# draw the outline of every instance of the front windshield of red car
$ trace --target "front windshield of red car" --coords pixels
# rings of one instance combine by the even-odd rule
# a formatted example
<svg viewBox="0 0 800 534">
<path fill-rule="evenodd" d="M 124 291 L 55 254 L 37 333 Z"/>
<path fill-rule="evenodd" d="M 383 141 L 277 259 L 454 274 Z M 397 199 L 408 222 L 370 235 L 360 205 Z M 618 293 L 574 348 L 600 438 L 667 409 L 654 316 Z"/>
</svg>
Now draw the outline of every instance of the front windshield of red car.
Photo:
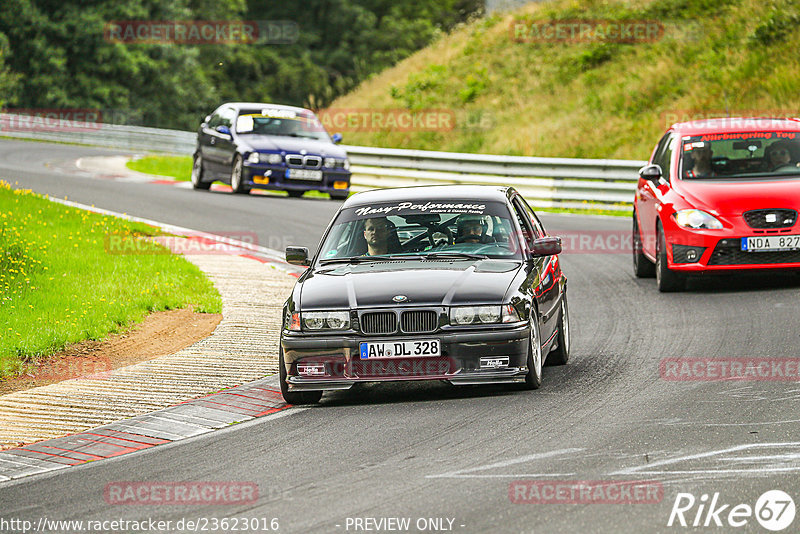
<svg viewBox="0 0 800 534">
<path fill-rule="evenodd" d="M 686 179 L 743 179 L 775 176 L 784 177 L 800 175 L 800 132 L 772 131 L 758 131 L 754 132 L 722 133 L 686 136 L 681 139 L 681 178 Z"/>
</svg>

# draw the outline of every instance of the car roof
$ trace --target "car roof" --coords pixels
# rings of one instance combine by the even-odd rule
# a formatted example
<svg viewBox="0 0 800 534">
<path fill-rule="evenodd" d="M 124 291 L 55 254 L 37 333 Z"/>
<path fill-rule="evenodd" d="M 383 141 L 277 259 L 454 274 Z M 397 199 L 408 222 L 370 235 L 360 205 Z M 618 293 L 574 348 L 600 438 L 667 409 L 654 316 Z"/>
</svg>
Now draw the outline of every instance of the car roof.
<svg viewBox="0 0 800 534">
<path fill-rule="evenodd" d="M 443 185 L 439 186 L 418 186 L 372 190 L 358 193 L 352 196 L 344 203 L 343 208 L 347 208 L 369 204 L 388 202 L 407 201 L 411 202 L 424 201 L 491 201 L 504 202 L 514 190 L 512 187 L 487 185 Z"/>
<path fill-rule="evenodd" d="M 774 118 L 752 117 L 730 117 L 726 118 L 705 119 L 673 124 L 671 129 L 683 135 L 693 135 L 719 133 L 753 132 L 768 131 L 800 131 L 800 118 Z"/>
<path fill-rule="evenodd" d="M 262 108 L 266 107 L 285 110 L 291 110 L 299 112 L 303 111 L 312 113 L 314 112 L 305 108 L 292 106 L 268 103 L 248 102 L 227 102 L 220 105 L 219 107 L 227 106 L 232 107 L 238 110 L 250 108 Z"/>
</svg>

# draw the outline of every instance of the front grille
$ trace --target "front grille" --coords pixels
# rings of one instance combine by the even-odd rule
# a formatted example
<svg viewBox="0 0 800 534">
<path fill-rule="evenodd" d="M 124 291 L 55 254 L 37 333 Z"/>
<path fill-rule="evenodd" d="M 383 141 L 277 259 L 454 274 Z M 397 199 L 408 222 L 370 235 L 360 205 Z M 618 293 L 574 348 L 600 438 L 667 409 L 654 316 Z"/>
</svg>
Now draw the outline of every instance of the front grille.
<svg viewBox="0 0 800 534">
<path fill-rule="evenodd" d="M 750 252 L 742 251 L 740 246 L 731 246 L 729 242 L 738 242 L 738 240 L 722 240 L 715 248 L 707 265 L 743 265 L 766 264 L 791 263 L 800 263 L 800 250 L 786 251 Z"/>
<path fill-rule="evenodd" d="M 760 210 L 752 210 L 744 213 L 743 216 L 748 225 L 752 228 L 760 229 L 771 228 L 786 228 L 794 225 L 797 219 L 797 211 L 788 209 L 762 209 Z"/>
<path fill-rule="evenodd" d="M 397 332 L 397 315 L 393 312 L 375 312 L 371 313 L 366 313 L 361 316 L 361 328 L 363 333 L 368 334 L 391 334 Z"/>
<path fill-rule="evenodd" d="M 313 156 L 311 155 L 305 156 L 298 154 L 290 154 L 286 156 L 286 161 L 289 166 L 311 169 L 317 169 L 321 168 L 322 162 L 322 158 L 318 156 Z"/>
<path fill-rule="evenodd" d="M 405 333 L 428 333 L 433 332 L 437 329 L 438 323 L 438 317 L 435 311 L 424 310 L 422 311 L 406 311 L 401 314 L 401 330 Z"/>
<path fill-rule="evenodd" d="M 287 163 L 292 166 L 296 166 L 299 167 L 303 166 L 303 156 L 299 155 L 287 155 L 286 158 Z"/>
</svg>

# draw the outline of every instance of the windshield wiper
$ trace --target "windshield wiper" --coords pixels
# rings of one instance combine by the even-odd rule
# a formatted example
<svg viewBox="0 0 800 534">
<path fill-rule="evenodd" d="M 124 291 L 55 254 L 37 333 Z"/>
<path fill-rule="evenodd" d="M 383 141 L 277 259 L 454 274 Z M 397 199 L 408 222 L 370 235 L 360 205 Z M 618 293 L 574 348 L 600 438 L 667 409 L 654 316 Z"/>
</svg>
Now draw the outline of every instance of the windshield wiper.
<svg viewBox="0 0 800 534">
<path fill-rule="evenodd" d="M 467 259 L 486 259 L 489 257 L 484 254 L 478 254 L 459 252 L 432 252 L 425 255 L 425 259 L 446 259 L 451 258 L 458 259 L 462 258 Z"/>
<path fill-rule="evenodd" d="M 390 260 L 405 259 L 421 259 L 423 256 L 415 255 L 410 256 L 408 255 L 377 255 L 373 256 L 355 256 L 347 257 L 322 259 L 319 261 L 320 265 L 325 265 L 335 263 L 365 263 Z"/>
</svg>

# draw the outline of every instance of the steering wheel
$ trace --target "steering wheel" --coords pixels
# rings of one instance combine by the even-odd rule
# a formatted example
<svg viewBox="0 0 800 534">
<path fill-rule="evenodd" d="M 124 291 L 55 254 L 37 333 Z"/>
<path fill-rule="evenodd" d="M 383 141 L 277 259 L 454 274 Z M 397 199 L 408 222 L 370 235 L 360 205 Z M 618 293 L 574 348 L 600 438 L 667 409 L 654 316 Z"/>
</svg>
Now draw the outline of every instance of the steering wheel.
<svg viewBox="0 0 800 534">
<path fill-rule="evenodd" d="M 427 230 L 428 241 L 433 248 L 444 245 L 452 245 L 454 241 L 452 233 L 446 226 L 429 226 Z"/>
</svg>

